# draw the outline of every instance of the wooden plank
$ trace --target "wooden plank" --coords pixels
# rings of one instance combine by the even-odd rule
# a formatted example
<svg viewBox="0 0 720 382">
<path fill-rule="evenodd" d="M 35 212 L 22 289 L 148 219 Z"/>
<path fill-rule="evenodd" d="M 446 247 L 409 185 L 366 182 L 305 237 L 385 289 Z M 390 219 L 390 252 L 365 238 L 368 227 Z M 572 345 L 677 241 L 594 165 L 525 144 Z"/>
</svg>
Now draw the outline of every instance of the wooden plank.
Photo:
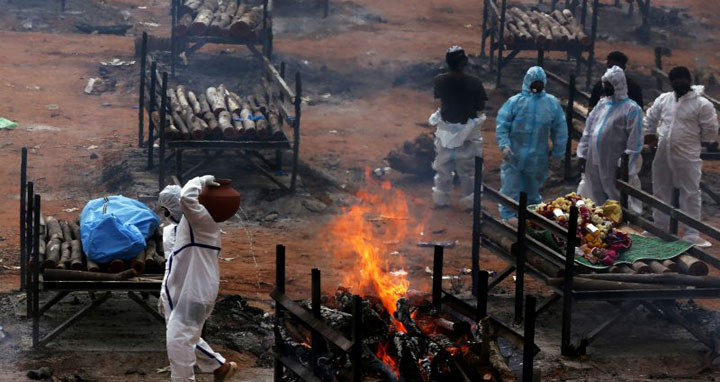
<svg viewBox="0 0 720 382">
<path fill-rule="evenodd" d="M 270 295 L 277 303 L 299 320 L 300 323 L 307 327 L 317 331 L 324 337 L 345 352 L 349 352 L 353 345 L 354 344 L 324 322 L 312 316 L 312 314 L 290 299 L 282 293 L 276 290 L 274 290 Z"/>
</svg>

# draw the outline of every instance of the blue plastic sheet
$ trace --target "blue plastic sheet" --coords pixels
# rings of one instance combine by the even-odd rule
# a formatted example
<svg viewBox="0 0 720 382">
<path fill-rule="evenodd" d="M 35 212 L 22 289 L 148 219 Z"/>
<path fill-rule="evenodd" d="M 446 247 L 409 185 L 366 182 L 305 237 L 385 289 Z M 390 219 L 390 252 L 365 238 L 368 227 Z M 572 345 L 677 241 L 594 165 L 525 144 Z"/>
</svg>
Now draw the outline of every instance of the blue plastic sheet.
<svg viewBox="0 0 720 382">
<path fill-rule="evenodd" d="M 122 196 L 111 196 L 95 199 L 87 203 L 82 212 L 80 221 L 82 245 L 88 259 L 100 264 L 108 263 L 115 259 L 131 260 L 146 247 L 146 239 L 153 235 L 154 231 L 159 227 L 160 219 L 151 209 L 141 202 Z"/>
</svg>

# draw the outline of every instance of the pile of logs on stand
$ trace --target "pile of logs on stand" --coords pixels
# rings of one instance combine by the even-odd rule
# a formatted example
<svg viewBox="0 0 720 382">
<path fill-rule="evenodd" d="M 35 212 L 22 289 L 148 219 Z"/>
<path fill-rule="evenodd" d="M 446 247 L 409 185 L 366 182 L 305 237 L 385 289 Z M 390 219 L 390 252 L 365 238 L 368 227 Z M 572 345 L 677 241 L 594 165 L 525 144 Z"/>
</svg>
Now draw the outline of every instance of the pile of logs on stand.
<svg viewBox="0 0 720 382">
<path fill-rule="evenodd" d="M 58 220 L 52 216 L 45 219 L 41 218 L 40 239 L 38 245 L 39 259 L 45 280 L 78 280 L 119 281 L 150 271 L 157 273 L 163 273 L 165 260 L 163 256 L 162 237 L 159 230 L 155 232 L 154 236 L 147 240 L 147 246 L 132 261 L 114 260 L 108 264 L 98 264 L 87 258 L 82 246 L 79 223 L 75 221 Z"/>
<path fill-rule="evenodd" d="M 179 8 L 178 19 L 174 32 L 176 36 L 221 36 L 239 39 L 256 38 L 262 28 L 263 12 L 262 6 L 249 7 L 243 0 L 239 6 L 235 0 L 185 0 Z"/>
<path fill-rule="evenodd" d="M 197 140 L 230 140 L 253 141 L 274 141 L 287 140 L 282 130 L 282 119 L 277 111 L 272 107 L 265 104 L 264 97 L 252 95 L 245 97 L 240 97 L 237 93 L 229 91 L 223 84 L 216 87 L 209 87 L 203 92 L 197 94 L 181 85 L 167 90 L 169 112 L 166 116 L 166 123 L 165 138 L 172 140 L 190 139 Z M 156 111 L 151 116 L 157 131 L 160 125 L 160 113 Z M 156 104 L 161 104 L 160 95 L 156 94 L 157 99 Z"/>
<path fill-rule="evenodd" d="M 508 382 L 517 380 L 500 350 L 497 333 L 489 319 L 480 323 L 460 320 L 437 312 L 429 300 L 417 292 L 411 291 L 407 297 L 399 298 L 393 318 L 377 298 L 368 295 L 363 299 L 362 310 L 362 361 L 363 381 L 405 381 L 428 382 L 453 381 L 483 381 Z M 327 341 L 322 342 L 319 349 L 313 349 L 310 345 L 311 332 L 288 316 L 280 320 L 275 335 L 283 340 L 282 349 L 275 349 L 281 354 L 294 357 L 303 365 L 312 370 L 323 380 L 340 380 L 350 367 L 340 350 Z M 346 337 L 350 339 L 352 323 L 351 306 L 352 296 L 347 288 L 340 286 L 334 295 L 324 299 L 325 303 L 320 310 L 323 321 Z M 303 300 L 298 303 L 307 310 L 312 310 L 311 301 Z M 313 367 L 311 354 L 313 350 L 319 353 L 317 364 Z M 285 380 L 294 381 L 292 373 L 288 372 Z"/>
<path fill-rule="evenodd" d="M 573 15 L 570 10 L 556 10 L 549 14 L 535 10 L 524 10 L 517 7 L 512 7 L 506 13 L 506 20 L 504 36 L 504 43 L 510 46 L 516 43 L 534 43 L 541 46 L 552 44 L 579 44 L 588 47 L 592 42 Z"/>
</svg>

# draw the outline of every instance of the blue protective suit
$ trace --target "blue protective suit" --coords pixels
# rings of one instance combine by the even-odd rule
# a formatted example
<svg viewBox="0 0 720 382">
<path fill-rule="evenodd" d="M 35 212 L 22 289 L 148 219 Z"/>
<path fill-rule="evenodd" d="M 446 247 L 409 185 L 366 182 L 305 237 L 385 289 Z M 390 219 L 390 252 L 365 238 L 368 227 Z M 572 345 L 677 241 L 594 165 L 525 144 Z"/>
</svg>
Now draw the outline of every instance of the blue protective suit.
<svg viewBox="0 0 720 382">
<path fill-rule="evenodd" d="M 629 154 L 629 167 L 630 183 L 640 189 L 640 181 L 638 175 L 642 162 L 640 154 L 643 142 L 642 133 L 642 123 L 643 119 L 642 110 L 635 102 L 628 97 L 627 85 L 624 73 L 621 68 L 615 66 L 607 70 L 602 78 L 602 82 L 609 82 L 614 88 L 614 95 L 610 97 L 604 97 L 588 116 L 584 132 L 577 149 L 577 157 L 586 159 L 586 163 L 583 181 L 577 191 L 584 196 L 589 198 L 599 205 L 610 199 L 619 200 L 620 192 L 616 185 L 616 173 L 623 153 Z M 642 204 L 631 199 L 631 209 L 642 211 Z"/>
<path fill-rule="evenodd" d="M 522 87 L 522 92 L 510 98 L 502 107 L 497 115 L 496 139 L 501 151 L 509 146 L 513 154 L 508 160 L 503 160 L 501 168 L 502 193 L 518 201 L 520 192 L 526 192 L 530 204 L 540 203 L 542 199 L 539 191 L 547 177 L 550 156 L 549 139 L 553 141 L 552 156 L 558 158 L 564 156 L 568 137 L 567 126 L 564 111 L 556 98 L 544 91 L 532 93 L 529 85 L 536 81 L 548 82 L 543 68 L 535 66 L 530 68 L 525 76 Z M 500 205 L 501 215 L 505 220 L 515 216 L 515 212 Z"/>
</svg>

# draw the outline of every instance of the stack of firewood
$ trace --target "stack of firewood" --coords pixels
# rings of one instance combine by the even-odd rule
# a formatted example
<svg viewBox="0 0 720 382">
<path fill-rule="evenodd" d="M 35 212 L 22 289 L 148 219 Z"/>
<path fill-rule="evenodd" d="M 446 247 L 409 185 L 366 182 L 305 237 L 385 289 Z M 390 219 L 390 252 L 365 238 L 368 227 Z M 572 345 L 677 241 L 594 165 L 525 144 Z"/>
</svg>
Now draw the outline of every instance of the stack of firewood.
<svg viewBox="0 0 720 382">
<path fill-rule="evenodd" d="M 176 36 L 192 35 L 197 36 L 223 36 L 235 38 L 249 38 L 258 36 L 258 31 L 262 28 L 263 12 L 262 6 L 249 7 L 244 1 L 238 5 L 237 0 L 184 0 L 179 8 L 179 18 L 174 30 Z"/>
<path fill-rule="evenodd" d="M 203 92 L 197 94 L 181 85 L 167 90 L 169 112 L 167 119 L 165 134 L 167 139 L 220 140 L 267 141 L 276 141 L 286 139 L 282 129 L 282 120 L 277 110 L 265 104 L 264 97 L 252 95 L 245 97 L 240 97 L 237 93 L 229 91 L 223 84 L 216 87 L 209 87 Z M 158 112 L 154 112 L 151 116 L 156 127 L 160 126 L 160 116 Z M 161 104 L 158 98 L 157 105 Z"/>
<path fill-rule="evenodd" d="M 117 259 L 107 264 L 97 264 L 87 257 L 82 247 L 80 229 L 78 222 L 72 221 L 59 220 L 53 217 L 49 217 L 45 219 L 41 218 L 40 235 L 38 246 L 39 262 L 44 270 L 64 270 L 118 273 L 130 268 L 134 270 L 134 274 L 142 274 L 147 268 L 158 272 L 163 270 L 165 260 L 162 255 L 162 236 L 158 230 L 153 237 L 148 239 L 146 248 L 142 251 L 131 261 L 125 261 Z"/>
<path fill-rule="evenodd" d="M 524 43 L 533 42 L 539 45 L 567 43 L 574 43 L 586 46 L 590 45 L 591 41 L 577 21 L 570 10 L 556 10 L 551 13 L 545 13 L 534 10 L 524 10 L 517 7 L 511 7 L 506 14 L 506 20 L 504 36 L 504 43 L 508 45 L 524 42 Z"/>
</svg>

